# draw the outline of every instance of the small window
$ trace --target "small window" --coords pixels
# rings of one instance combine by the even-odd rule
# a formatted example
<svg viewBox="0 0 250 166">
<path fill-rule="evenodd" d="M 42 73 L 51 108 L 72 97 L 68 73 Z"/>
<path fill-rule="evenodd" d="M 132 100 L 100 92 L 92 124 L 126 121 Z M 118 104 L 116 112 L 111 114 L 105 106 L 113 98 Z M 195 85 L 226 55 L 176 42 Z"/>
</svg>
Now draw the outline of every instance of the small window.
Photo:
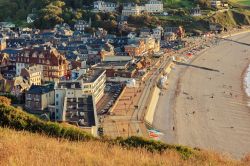
<svg viewBox="0 0 250 166">
<path fill-rule="evenodd" d="M 59 105 L 58 101 L 56 101 L 56 105 Z"/>
<path fill-rule="evenodd" d="M 60 97 L 59 96 L 59 94 L 56 94 L 56 98 Z"/>
</svg>

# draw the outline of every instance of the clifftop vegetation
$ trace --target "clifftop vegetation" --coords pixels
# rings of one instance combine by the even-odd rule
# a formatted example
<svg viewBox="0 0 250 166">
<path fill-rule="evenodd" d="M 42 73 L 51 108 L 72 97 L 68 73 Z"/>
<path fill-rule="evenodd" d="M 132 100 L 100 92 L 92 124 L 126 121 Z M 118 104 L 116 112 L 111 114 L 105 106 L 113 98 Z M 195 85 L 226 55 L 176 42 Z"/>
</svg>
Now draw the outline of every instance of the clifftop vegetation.
<svg viewBox="0 0 250 166">
<path fill-rule="evenodd" d="M 0 164 L 1 165 L 84 165 L 165 165 L 228 165 L 249 165 L 250 158 L 246 157 L 240 161 L 237 161 L 215 153 L 197 149 L 192 149 L 184 146 L 163 144 L 164 143 L 147 140 L 139 137 L 130 137 L 126 139 L 120 138 L 115 139 L 103 138 L 96 138 L 78 128 L 68 125 L 64 125 L 56 123 L 43 121 L 32 115 L 26 113 L 19 109 L 10 106 L 10 101 L 4 97 L 0 97 Z"/>
</svg>

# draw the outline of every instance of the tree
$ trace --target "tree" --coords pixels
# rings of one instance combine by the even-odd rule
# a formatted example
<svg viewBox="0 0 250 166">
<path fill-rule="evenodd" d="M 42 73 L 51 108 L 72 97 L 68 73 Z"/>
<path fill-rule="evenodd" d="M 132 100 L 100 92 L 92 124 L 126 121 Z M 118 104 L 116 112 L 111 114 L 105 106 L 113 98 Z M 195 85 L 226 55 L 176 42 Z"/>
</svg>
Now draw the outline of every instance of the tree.
<svg viewBox="0 0 250 166">
<path fill-rule="evenodd" d="M 0 96 L 0 104 L 3 104 L 9 106 L 11 105 L 11 99 L 8 98 L 4 96 Z"/>
<path fill-rule="evenodd" d="M 49 4 L 43 9 L 40 10 L 40 18 L 34 23 L 39 27 L 44 29 L 47 28 L 51 28 L 58 24 L 62 23 L 64 21 L 62 17 L 63 9 L 62 11 L 62 7 L 66 4 L 64 2 L 60 1 L 54 1 Z"/>
</svg>

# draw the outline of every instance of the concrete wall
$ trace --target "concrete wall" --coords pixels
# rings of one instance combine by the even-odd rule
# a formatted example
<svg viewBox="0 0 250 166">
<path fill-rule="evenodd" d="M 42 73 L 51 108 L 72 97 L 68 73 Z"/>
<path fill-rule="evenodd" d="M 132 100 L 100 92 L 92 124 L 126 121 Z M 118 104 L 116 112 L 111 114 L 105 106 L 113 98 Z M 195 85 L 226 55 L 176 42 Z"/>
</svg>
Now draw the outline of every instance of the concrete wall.
<svg viewBox="0 0 250 166">
<path fill-rule="evenodd" d="M 157 86 L 153 89 L 152 95 L 149 101 L 149 105 L 145 116 L 145 119 L 144 119 L 146 123 L 147 124 L 151 126 L 153 123 L 155 111 L 159 98 L 160 90 Z"/>
</svg>

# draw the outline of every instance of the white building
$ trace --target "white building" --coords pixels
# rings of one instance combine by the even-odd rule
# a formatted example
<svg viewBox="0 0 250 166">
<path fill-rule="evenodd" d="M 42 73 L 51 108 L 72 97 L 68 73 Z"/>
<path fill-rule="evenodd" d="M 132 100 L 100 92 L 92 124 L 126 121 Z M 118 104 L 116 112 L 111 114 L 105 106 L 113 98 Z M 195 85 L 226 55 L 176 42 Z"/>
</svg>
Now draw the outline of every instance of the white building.
<svg viewBox="0 0 250 166">
<path fill-rule="evenodd" d="M 158 0 L 149 0 L 145 5 L 145 11 L 147 11 L 149 13 L 158 13 L 163 12 L 163 5 L 162 1 Z"/>
<path fill-rule="evenodd" d="M 92 4 L 94 5 L 94 10 L 105 12 L 114 12 L 118 6 L 117 5 L 116 3 L 108 2 L 100 1 L 96 1 Z"/>
<path fill-rule="evenodd" d="M 87 28 L 90 27 L 89 23 L 85 22 L 87 21 L 82 20 L 78 20 L 74 25 L 74 29 L 78 31 L 84 31 L 86 27 Z"/>
<path fill-rule="evenodd" d="M 144 6 L 133 5 L 129 4 L 129 5 L 123 7 L 122 14 L 122 16 L 139 15 L 140 15 L 143 10 L 145 9 Z"/>
<path fill-rule="evenodd" d="M 79 98 L 82 98 L 88 96 L 92 96 L 94 107 L 103 96 L 104 94 L 105 85 L 106 81 L 106 74 L 105 70 L 98 69 L 96 70 L 90 70 L 86 73 L 81 76 L 76 80 L 65 81 L 61 81 L 55 85 L 55 114 L 56 120 L 60 121 L 64 121 L 66 120 L 66 116 L 67 108 L 67 103 L 68 99 L 73 100 L 77 102 Z M 80 106 L 76 107 L 77 108 Z"/>
</svg>

